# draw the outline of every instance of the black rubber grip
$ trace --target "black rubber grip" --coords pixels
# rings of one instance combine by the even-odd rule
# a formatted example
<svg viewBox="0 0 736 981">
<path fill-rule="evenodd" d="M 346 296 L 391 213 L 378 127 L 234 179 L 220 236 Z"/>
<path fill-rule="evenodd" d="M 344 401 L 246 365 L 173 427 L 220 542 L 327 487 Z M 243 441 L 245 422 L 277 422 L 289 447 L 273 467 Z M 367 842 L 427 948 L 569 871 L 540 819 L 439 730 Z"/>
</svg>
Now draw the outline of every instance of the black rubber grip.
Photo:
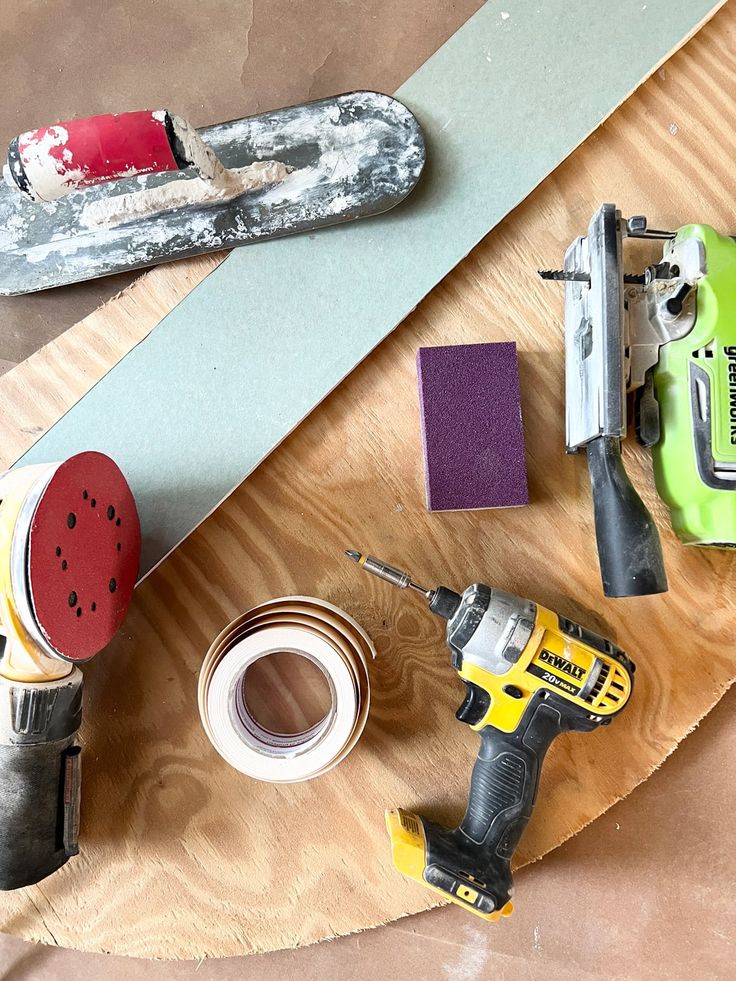
<svg viewBox="0 0 736 981">
<path fill-rule="evenodd" d="M 542 763 L 547 750 L 554 737 L 561 732 L 563 725 L 559 710 L 541 701 L 534 708 L 528 726 L 513 733 L 505 733 L 492 727 L 487 727 L 481 731 L 481 748 L 472 772 L 468 806 L 459 830 L 470 840 L 484 847 L 484 851 L 501 859 L 510 859 L 531 815 L 536 797 Z"/>
<path fill-rule="evenodd" d="M 611 597 L 624 597 L 654 594 L 667 591 L 667 581 L 659 535 L 651 515 L 631 483 L 622 462 L 620 440 L 612 437 L 600 437 L 587 444 L 587 459 L 592 488 L 597 544 L 604 595 Z"/>
<path fill-rule="evenodd" d="M 82 712 L 82 675 L 76 668 L 67 678 L 57 683 L 22 684 L 0 679 L 0 890 L 11 890 L 37 883 L 61 867 L 78 849 L 81 761 L 76 739 Z"/>
<path fill-rule="evenodd" d="M 512 885 L 511 858 L 532 813 L 545 754 L 554 737 L 564 730 L 591 731 L 599 723 L 585 708 L 572 704 L 562 697 L 540 690 L 531 699 L 516 731 L 508 734 L 489 726 L 480 731 L 481 747 L 472 774 L 468 806 L 460 826 L 452 831 L 423 819 L 427 852 L 424 878 L 432 885 L 453 897 L 476 894 L 476 900 L 465 900 L 476 909 L 486 912 L 502 909 L 510 898 Z"/>
<path fill-rule="evenodd" d="M 37 883 L 58 869 L 78 850 L 77 841 L 79 798 L 79 751 L 72 737 L 58 742 L 0 746 L 0 890 L 11 890 Z"/>
</svg>

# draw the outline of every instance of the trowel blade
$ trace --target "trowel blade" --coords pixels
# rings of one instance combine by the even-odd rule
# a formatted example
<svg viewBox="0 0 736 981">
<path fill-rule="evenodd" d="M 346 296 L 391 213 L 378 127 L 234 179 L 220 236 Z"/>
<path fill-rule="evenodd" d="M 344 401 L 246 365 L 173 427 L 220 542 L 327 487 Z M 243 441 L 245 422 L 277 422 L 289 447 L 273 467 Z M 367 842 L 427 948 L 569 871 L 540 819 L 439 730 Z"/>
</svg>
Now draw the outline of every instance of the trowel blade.
<svg viewBox="0 0 736 981">
<path fill-rule="evenodd" d="M 319 228 L 387 211 L 405 198 L 417 183 L 425 161 L 424 137 L 414 115 L 397 100 L 377 92 L 354 92 L 208 127 L 199 131 L 228 168 L 243 167 L 257 160 L 279 160 L 293 169 L 284 181 L 232 200 L 160 213 L 112 228 L 89 228 L 81 221 L 85 206 L 104 197 L 155 187 L 169 180 L 188 180 L 191 174 L 136 177 L 75 192 L 53 203 L 32 203 L 0 181 L 0 295 L 21 294 L 151 266 L 155 264 Z"/>
</svg>

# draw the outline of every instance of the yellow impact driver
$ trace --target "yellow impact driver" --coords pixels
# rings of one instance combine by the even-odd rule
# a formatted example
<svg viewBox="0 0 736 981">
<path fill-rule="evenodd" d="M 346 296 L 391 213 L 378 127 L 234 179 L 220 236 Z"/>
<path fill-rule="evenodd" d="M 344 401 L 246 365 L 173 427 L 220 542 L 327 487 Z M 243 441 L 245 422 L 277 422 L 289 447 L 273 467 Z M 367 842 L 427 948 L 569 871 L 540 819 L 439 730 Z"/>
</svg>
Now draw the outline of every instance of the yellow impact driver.
<svg viewBox="0 0 736 981">
<path fill-rule="evenodd" d="M 481 735 L 481 746 L 472 774 L 467 810 L 458 828 L 451 830 L 399 809 L 385 813 L 395 865 L 403 873 L 477 915 L 493 921 L 512 913 L 511 859 L 533 809 L 544 755 L 555 736 L 564 731 L 590 731 L 608 722 L 625 707 L 632 692 L 634 665 L 621 649 L 608 640 L 528 600 L 482 584 L 472 584 L 461 595 L 443 586 L 428 590 L 414 582 L 409 574 L 351 549 L 345 553 L 367 571 L 400 588 L 410 588 L 425 595 L 431 611 L 448 621 L 447 640 L 453 666 L 468 688 L 456 717 Z"/>
</svg>

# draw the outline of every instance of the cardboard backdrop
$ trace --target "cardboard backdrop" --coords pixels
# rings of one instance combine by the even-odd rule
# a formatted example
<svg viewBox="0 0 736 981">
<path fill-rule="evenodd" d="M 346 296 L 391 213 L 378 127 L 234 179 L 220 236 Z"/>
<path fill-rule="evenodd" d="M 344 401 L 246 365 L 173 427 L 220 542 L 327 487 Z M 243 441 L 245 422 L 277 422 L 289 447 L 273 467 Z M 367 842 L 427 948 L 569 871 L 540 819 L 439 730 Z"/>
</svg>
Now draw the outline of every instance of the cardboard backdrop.
<svg viewBox="0 0 736 981">
<path fill-rule="evenodd" d="M 718 92 L 735 69 L 736 26 L 730 12 L 689 45 L 440 285 L 410 318 L 140 588 L 126 628 L 106 655 L 86 668 L 84 854 L 41 886 L 1 898 L 2 929 L 18 935 L 88 949 L 167 957 L 231 954 L 303 943 L 382 922 L 432 903 L 434 896 L 401 878 L 391 866 L 382 821 L 384 806 L 404 805 L 450 823 L 462 811 L 476 739 L 452 718 L 463 691 L 450 670 L 439 624 L 418 603 L 359 573 L 340 557 L 344 545 L 365 546 L 426 578 L 459 588 L 476 579 L 496 582 L 612 635 L 638 662 L 636 697 L 625 714 L 604 732 L 560 738 L 549 757 L 537 810 L 518 855 L 521 862 L 540 856 L 642 781 L 731 683 L 735 668 L 728 638 L 735 610 L 727 585 L 734 570 L 734 555 L 684 549 L 676 543 L 653 491 L 646 454 L 629 448 L 633 475 L 661 524 L 672 588 L 668 595 L 617 603 L 601 599 L 584 461 L 563 457 L 561 293 L 536 279 L 535 268 L 554 265 L 602 198 L 615 198 L 626 213 L 647 212 L 665 226 L 697 217 L 725 229 L 735 226 L 729 195 L 736 116 Z M 245 780 L 218 760 L 196 719 L 196 673 L 210 639 L 235 614 L 264 598 L 286 592 L 313 592 L 347 608 L 373 636 L 380 652 L 372 672 L 374 703 L 365 736 L 354 754 L 330 776 L 311 784 L 280 788 Z M 424 511 L 414 357 L 417 345 L 510 339 L 519 343 L 530 482 L 531 507 L 497 512 L 429 515 Z M 190 284 L 195 264 L 157 272 L 0 383 L 4 452 L 36 437 L 41 418 L 50 419 L 136 335 L 129 320 L 152 318 L 159 303 Z M 705 67 L 722 85 L 695 86 Z M 692 159 L 700 153 L 702 182 L 692 180 Z"/>
</svg>

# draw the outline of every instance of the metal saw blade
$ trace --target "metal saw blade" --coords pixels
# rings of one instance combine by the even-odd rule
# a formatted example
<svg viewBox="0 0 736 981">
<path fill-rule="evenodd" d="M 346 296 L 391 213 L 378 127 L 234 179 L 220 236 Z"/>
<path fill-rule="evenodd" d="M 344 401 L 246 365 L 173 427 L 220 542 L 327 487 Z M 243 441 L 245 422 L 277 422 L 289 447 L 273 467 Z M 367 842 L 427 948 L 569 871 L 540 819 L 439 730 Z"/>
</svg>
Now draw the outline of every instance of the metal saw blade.
<svg viewBox="0 0 736 981">
<path fill-rule="evenodd" d="M 76 192 L 53 203 L 31 203 L 0 180 L 0 295 L 22 294 L 145 267 L 164 262 L 315 229 L 387 211 L 403 200 L 416 185 L 425 162 L 425 145 L 420 126 L 410 111 L 395 99 L 377 92 L 355 92 L 203 128 L 199 131 L 227 167 L 242 167 L 259 160 L 279 160 L 294 169 L 284 181 L 229 201 L 164 212 L 112 228 L 89 229 L 80 220 L 85 205 L 104 197 L 155 187 L 172 180 L 192 179 L 188 173 L 130 178 Z"/>
</svg>

